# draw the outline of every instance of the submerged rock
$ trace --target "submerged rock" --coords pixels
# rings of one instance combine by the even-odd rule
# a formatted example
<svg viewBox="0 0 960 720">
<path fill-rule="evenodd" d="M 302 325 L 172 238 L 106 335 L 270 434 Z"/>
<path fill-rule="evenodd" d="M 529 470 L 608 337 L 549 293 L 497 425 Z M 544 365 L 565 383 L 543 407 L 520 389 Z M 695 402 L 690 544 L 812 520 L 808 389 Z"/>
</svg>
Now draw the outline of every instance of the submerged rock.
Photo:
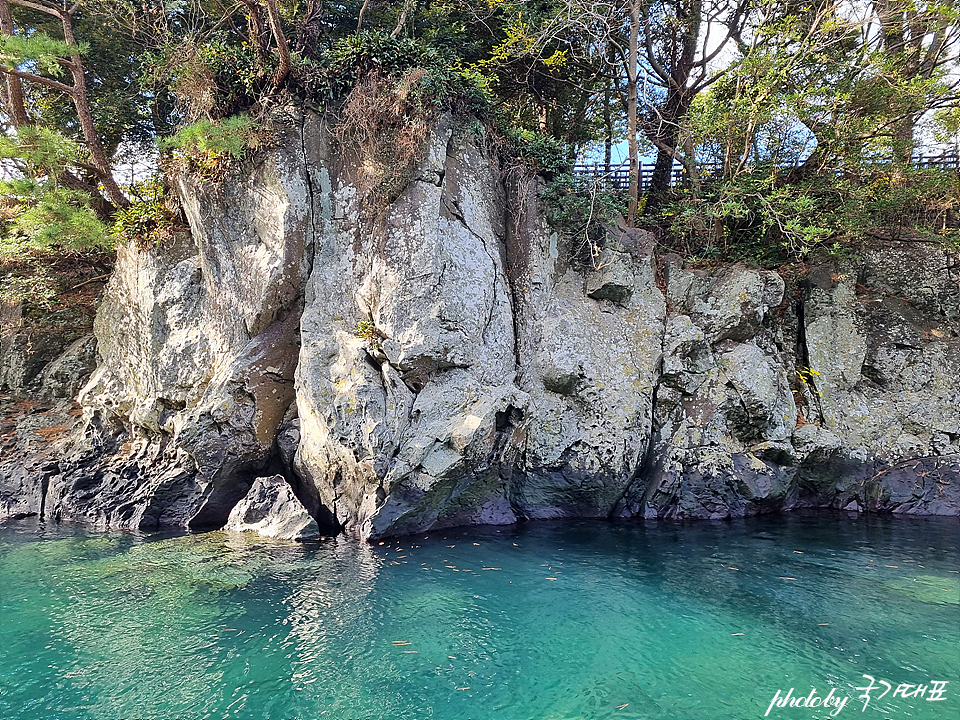
<svg viewBox="0 0 960 720">
<path fill-rule="evenodd" d="M 260 477 L 256 479 L 246 496 L 238 503 L 229 516 L 223 530 L 239 532 L 252 531 L 262 536 L 278 539 L 297 540 L 313 539 L 320 536 L 319 526 L 295 496 L 292 489 L 283 476 L 276 475 L 268 477 Z"/>
</svg>

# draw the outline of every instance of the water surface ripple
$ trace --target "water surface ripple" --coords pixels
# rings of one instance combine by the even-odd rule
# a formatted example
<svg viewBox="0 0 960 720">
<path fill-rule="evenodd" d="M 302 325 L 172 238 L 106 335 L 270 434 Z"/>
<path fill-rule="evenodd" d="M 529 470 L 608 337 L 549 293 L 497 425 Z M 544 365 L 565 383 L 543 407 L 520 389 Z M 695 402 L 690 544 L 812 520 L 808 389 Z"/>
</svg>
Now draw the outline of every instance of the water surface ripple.
<svg viewBox="0 0 960 720">
<path fill-rule="evenodd" d="M 17 522 L 0 530 L 0 718 L 476 718 L 762 718 L 777 690 L 851 697 L 843 711 L 774 707 L 768 718 L 878 717 L 942 720 L 960 718 L 960 526 L 955 518 L 851 518 L 790 516 L 723 523 L 636 525 L 574 522 L 436 532 L 368 547 L 345 537 L 301 545 L 217 532 L 182 536 L 111 534 Z M 863 711 L 864 673 L 893 684 L 947 681 L 944 701 L 876 695 Z"/>
</svg>

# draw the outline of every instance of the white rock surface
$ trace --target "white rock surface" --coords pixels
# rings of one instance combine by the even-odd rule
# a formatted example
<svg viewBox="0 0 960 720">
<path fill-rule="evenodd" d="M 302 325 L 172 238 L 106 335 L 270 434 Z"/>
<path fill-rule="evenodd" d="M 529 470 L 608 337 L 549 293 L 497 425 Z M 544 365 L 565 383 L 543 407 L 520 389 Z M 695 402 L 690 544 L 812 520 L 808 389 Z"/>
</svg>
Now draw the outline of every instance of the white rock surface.
<svg viewBox="0 0 960 720">
<path fill-rule="evenodd" d="M 360 196 L 361 158 L 336 143 L 323 116 L 288 108 L 274 119 L 281 142 L 220 183 L 177 182 L 193 233 L 150 250 L 122 248 L 96 324 L 100 366 L 81 394 L 86 419 L 84 452 L 44 465 L 36 481 L 0 466 L 0 506 L 22 516 L 39 503 L 48 517 L 123 527 L 222 525 L 254 476 L 281 465 L 322 532 L 344 528 L 367 539 L 449 526 L 568 516 L 732 517 L 806 506 L 943 514 L 960 513 L 960 261 L 947 251 L 897 243 L 845 264 L 816 268 L 799 280 L 738 265 L 715 269 L 687 269 L 677 257 L 656 258 L 649 233 L 611 230 L 596 259 L 546 225 L 535 192 L 522 192 L 477 138 L 444 117 L 397 197 Z"/>
<path fill-rule="evenodd" d="M 231 512 L 223 530 L 235 532 L 255 532 L 264 537 L 289 540 L 306 540 L 321 537 L 317 522 L 295 496 L 292 489 L 283 476 L 275 475 L 268 477 L 260 477 L 256 479 L 248 492 Z"/>
</svg>

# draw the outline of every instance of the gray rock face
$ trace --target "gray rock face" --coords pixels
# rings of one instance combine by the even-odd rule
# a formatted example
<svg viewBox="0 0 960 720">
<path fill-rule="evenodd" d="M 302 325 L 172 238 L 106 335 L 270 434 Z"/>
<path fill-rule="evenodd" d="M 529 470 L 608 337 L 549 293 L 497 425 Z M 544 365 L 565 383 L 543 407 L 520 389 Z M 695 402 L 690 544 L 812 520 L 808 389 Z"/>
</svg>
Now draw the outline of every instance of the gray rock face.
<svg viewBox="0 0 960 720">
<path fill-rule="evenodd" d="M 219 526 L 273 456 L 275 435 L 294 399 L 293 378 L 299 344 L 298 328 L 304 283 L 312 254 L 311 202 L 300 142 L 300 126 L 296 117 L 278 121 L 277 132 L 291 149 L 268 155 L 223 182 L 201 185 L 182 177 L 177 182 L 192 232 L 154 249 L 121 248 L 95 323 L 100 365 L 80 394 L 85 420 L 83 450 L 61 457 L 49 472 L 45 513 L 54 519 L 81 521 L 100 526 L 151 528 L 166 525 Z"/>
<path fill-rule="evenodd" d="M 509 288 L 502 255 L 504 227 L 495 166 L 471 144 L 455 141 L 450 123 L 443 122 L 432 137 L 425 158 L 401 194 L 373 221 L 363 211 L 349 172 L 335 173 L 322 136 L 313 147 L 322 201 L 315 219 L 318 235 L 314 268 L 307 286 L 297 378 L 297 396 L 301 439 L 294 464 L 318 507 L 324 507 L 337 522 L 370 537 L 437 526 L 514 521 L 500 468 L 513 451 L 511 414 L 521 413 L 525 398 L 515 385 L 514 331 Z"/>
<path fill-rule="evenodd" d="M 74 399 L 82 386 L 86 384 L 90 376 L 97 366 L 97 342 L 95 336 L 90 334 L 81 337 L 72 343 L 57 357 L 45 366 L 39 376 L 39 385 L 42 396 L 53 399 Z"/>
<path fill-rule="evenodd" d="M 713 272 L 683 270 L 676 259 L 667 261 L 668 302 L 673 310 L 665 328 L 663 370 L 655 400 L 655 439 L 647 484 L 626 496 L 630 512 L 648 517 L 729 517 L 808 506 L 905 513 L 959 514 L 956 433 L 960 425 L 958 311 L 960 284 L 956 259 L 946 252 L 924 247 L 891 246 L 869 252 L 859 261 L 844 267 L 817 267 L 801 285 L 790 288 L 776 274 L 735 267 Z"/>
<path fill-rule="evenodd" d="M 820 502 L 829 497 L 833 506 L 908 513 L 956 514 L 958 506 L 960 403 L 960 265 L 956 256 L 932 248 L 902 244 L 868 252 L 861 262 L 844 267 L 821 269 L 811 275 L 803 304 L 804 334 L 811 374 L 801 387 L 813 420 L 839 439 L 838 446 L 800 469 L 802 482 L 815 490 Z"/>
<path fill-rule="evenodd" d="M 558 517 L 724 518 L 812 505 L 893 513 L 960 513 L 960 268 L 954 255 L 933 248 L 892 244 L 841 266 L 816 268 L 801 282 L 738 265 L 713 271 L 685 268 L 678 258 L 655 259 L 653 237 L 639 230 L 612 231 L 598 254 L 589 254 L 545 225 L 534 193 L 505 180 L 497 159 L 447 117 L 439 123 L 405 185 L 394 198 L 364 196 L 363 158 L 336 144 L 323 116 L 290 108 L 275 117 L 280 144 L 219 184 L 177 181 L 193 234 L 153 250 L 122 249 L 96 324 L 100 365 L 83 391 L 84 434 L 62 458 L 44 461 L 42 472 L 0 471 L 0 516 L 41 510 L 50 517 L 126 527 L 223 524 L 256 477 L 282 470 L 322 532 L 343 528 L 367 538 L 459 525 Z M 264 483 L 257 481 L 258 508 L 269 502 Z"/>
<path fill-rule="evenodd" d="M 235 506 L 223 530 L 238 532 L 252 531 L 269 538 L 292 540 L 306 540 L 320 537 L 320 532 L 316 522 L 296 497 L 287 481 L 280 474 L 269 477 L 261 477 L 256 479 L 245 497 Z"/>
<path fill-rule="evenodd" d="M 64 349 L 64 341 L 60 333 L 52 331 L 38 331 L 26 329 L 12 332 L 0 336 L 0 391 L 24 392 L 36 381 L 45 367 L 59 356 Z"/>
</svg>

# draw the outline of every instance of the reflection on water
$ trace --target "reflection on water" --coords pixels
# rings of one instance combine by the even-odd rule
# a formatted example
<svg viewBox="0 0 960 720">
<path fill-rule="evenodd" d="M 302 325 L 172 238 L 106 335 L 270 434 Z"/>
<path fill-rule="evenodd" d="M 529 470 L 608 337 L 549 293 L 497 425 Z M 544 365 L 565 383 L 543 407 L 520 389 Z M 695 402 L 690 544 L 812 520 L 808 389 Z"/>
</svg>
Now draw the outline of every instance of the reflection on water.
<svg viewBox="0 0 960 720">
<path fill-rule="evenodd" d="M 612 525 L 588 522 L 448 531 L 368 547 L 345 537 L 300 545 L 226 533 L 176 536 L 105 534 L 20 523 L 0 530 L 0 718 L 118 717 L 651 718 L 762 717 L 777 690 L 851 697 L 840 717 L 960 718 L 960 572 L 957 519 L 787 517 L 686 525 Z M 950 681 L 943 701 L 875 695 L 866 714 L 858 697 L 865 673 L 894 684 Z M 830 710 L 774 707 L 769 718 L 830 718 Z"/>
</svg>

